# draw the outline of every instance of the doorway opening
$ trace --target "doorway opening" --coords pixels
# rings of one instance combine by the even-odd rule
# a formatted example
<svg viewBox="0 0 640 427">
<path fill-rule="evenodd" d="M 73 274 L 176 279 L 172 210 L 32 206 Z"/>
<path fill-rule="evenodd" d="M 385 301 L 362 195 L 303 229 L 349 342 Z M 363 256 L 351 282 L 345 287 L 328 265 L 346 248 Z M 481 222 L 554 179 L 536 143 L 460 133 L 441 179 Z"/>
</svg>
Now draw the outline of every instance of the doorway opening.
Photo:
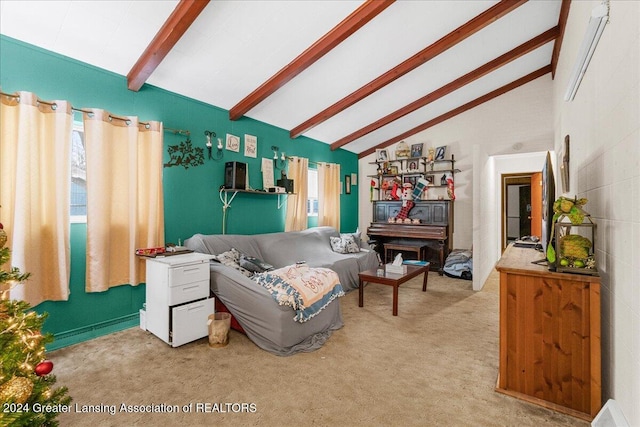
<svg viewBox="0 0 640 427">
<path fill-rule="evenodd" d="M 541 233 L 541 209 L 542 203 L 541 172 L 533 173 L 502 174 L 502 244 L 502 252 L 511 243 L 526 236 L 535 236 L 540 239 Z"/>
</svg>

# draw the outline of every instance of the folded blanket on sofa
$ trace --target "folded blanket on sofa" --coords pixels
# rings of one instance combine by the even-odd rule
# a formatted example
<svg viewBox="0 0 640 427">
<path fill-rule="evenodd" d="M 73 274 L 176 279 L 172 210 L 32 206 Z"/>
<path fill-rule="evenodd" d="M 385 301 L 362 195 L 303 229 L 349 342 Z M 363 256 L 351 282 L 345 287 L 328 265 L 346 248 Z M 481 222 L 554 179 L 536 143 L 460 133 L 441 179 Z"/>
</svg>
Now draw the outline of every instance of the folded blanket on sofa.
<svg viewBox="0 0 640 427">
<path fill-rule="evenodd" d="M 278 304 L 292 307 L 296 314 L 293 320 L 303 323 L 315 316 L 333 300 L 345 294 L 336 272 L 326 268 L 311 268 L 305 264 L 288 266 L 262 273 L 255 274 L 252 279 L 269 291 Z"/>
</svg>

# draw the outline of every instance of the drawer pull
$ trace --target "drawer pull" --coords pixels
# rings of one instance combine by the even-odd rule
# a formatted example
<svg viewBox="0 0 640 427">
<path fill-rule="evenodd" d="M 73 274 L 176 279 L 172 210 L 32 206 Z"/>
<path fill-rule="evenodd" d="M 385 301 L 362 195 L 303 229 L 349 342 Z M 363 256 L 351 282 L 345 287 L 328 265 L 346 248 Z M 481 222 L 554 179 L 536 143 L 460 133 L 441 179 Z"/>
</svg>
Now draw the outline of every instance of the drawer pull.
<svg viewBox="0 0 640 427">
<path fill-rule="evenodd" d="M 191 286 L 185 287 L 184 286 L 183 291 L 187 291 L 199 288 L 199 286 L 197 285 L 193 285 L 195 286 Z"/>
<path fill-rule="evenodd" d="M 190 306 L 188 309 L 188 311 L 197 310 L 203 308 L 204 308 L 204 304 L 200 304 L 196 306 Z"/>
<path fill-rule="evenodd" d="M 195 267 L 197 268 L 193 268 L 182 270 L 186 273 L 192 272 L 196 272 L 200 271 L 200 268 Z"/>
</svg>

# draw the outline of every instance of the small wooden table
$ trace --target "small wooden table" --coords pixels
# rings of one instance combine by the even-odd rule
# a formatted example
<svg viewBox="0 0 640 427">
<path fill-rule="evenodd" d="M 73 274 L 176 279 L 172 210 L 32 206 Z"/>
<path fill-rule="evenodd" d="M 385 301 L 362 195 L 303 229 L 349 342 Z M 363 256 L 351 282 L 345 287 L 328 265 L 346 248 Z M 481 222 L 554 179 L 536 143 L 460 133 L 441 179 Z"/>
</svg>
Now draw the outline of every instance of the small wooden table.
<svg viewBox="0 0 640 427">
<path fill-rule="evenodd" d="M 383 275 L 378 275 L 376 270 L 369 270 L 359 273 L 359 307 L 363 307 L 364 282 L 367 282 L 393 286 L 393 316 L 398 316 L 398 289 L 401 284 L 419 275 L 424 273 L 422 291 L 426 292 L 429 268 L 429 264 L 424 266 L 419 266 L 407 265 L 407 274 L 397 274 L 385 272 Z"/>
</svg>

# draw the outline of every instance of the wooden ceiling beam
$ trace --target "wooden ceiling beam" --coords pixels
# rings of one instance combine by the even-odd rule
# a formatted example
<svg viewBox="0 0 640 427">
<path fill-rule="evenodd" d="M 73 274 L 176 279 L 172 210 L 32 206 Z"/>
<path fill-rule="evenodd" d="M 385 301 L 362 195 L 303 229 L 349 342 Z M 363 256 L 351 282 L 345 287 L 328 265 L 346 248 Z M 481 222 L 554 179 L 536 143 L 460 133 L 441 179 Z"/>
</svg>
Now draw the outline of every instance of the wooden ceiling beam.
<svg viewBox="0 0 640 427">
<path fill-rule="evenodd" d="M 375 153 L 376 149 L 383 148 L 407 138 L 445 121 L 512 90 L 551 72 L 552 68 L 551 63 L 525 76 L 499 88 L 461 106 L 441 115 L 388 140 L 367 149 L 358 154 L 359 159 L 371 154 Z"/>
<path fill-rule="evenodd" d="M 559 33 L 559 27 L 554 27 L 504 54 L 447 84 L 378 120 L 338 140 L 330 145 L 331 150 L 335 150 L 406 115 L 435 101 L 492 72 L 522 56 L 556 39 Z"/>
<path fill-rule="evenodd" d="M 290 137 L 295 138 L 305 132 L 330 118 L 404 75 L 469 37 L 523 4 L 527 0 L 502 0 L 501 2 L 493 6 L 443 37 L 431 45 L 414 55 L 397 66 L 378 77 L 291 130 Z"/>
<path fill-rule="evenodd" d="M 142 86 L 195 20 L 209 2 L 209 0 L 181 0 L 161 28 L 127 75 L 127 85 L 129 90 L 135 91 L 139 91 Z"/>
<path fill-rule="evenodd" d="M 287 65 L 233 107 L 229 113 L 230 120 L 237 120 L 250 110 L 287 83 L 322 57 L 374 18 L 392 4 L 396 0 L 367 0 L 351 14 Z"/>
<path fill-rule="evenodd" d="M 566 25 L 569 13 L 570 5 L 572 0 L 562 0 L 561 9 L 560 11 L 558 24 L 559 30 L 559 34 L 555 42 L 552 54 L 552 58 L 551 62 L 552 68 L 552 78 L 554 78 L 556 70 L 564 35 Z"/>
</svg>

